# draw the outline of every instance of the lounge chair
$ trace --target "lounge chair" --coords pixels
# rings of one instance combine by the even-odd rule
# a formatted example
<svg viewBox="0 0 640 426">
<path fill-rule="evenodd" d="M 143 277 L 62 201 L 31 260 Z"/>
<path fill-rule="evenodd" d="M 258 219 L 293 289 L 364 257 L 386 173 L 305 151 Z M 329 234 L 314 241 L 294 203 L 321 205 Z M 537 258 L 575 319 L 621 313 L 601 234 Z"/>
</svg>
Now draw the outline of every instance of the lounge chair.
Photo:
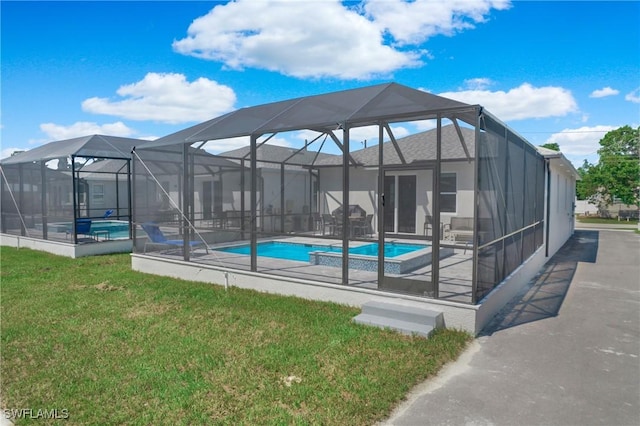
<svg viewBox="0 0 640 426">
<path fill-rule="evenodd" d="M 103 216 L 103 219 L 106 219 L 112 216 L 114 212 L 114 210 L 110 209 L 108 210 L 106 210 Z"/>
<path fill-rule="evenodd" d="M 163 233 L 158 225 L 154 223 L 145 223 L 141 225 L 141 226 L 148 236 L 150 241 L 145 242 L 144 251 L 146 253 L 147 244 L 165 245 L 177 247 L 184 247 L 184 242 L 182 239 L 178 240 L 171 240 L 167 239 Z M 196 246 L 204 244 L 202 241 L 189 241 L 188 243 L 191 251 Z M 205 250 L 206 248 L 208 253 L 208 250 L 205 244 Z"/>
</svg>

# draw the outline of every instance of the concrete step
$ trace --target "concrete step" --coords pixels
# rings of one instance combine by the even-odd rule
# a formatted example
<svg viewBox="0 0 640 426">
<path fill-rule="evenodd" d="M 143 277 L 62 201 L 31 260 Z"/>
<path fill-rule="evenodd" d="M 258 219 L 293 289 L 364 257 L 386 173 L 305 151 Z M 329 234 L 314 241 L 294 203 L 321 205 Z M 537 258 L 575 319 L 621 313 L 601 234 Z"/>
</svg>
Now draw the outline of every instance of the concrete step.
<svg viewBox="0 0 640 426">
<path fill-rule="evenodd" d="M 414 306 L 382 302 L 373 301 L 365 303 L 362 307 L 362 313 L 352 319 L 357 323 L 385 328 L 390 328 L 405 334 L 415 334 L 428 337 L 434 329 L 444 327 L 444 321 L 442 313 L 427 309 Z"/>
</svg>

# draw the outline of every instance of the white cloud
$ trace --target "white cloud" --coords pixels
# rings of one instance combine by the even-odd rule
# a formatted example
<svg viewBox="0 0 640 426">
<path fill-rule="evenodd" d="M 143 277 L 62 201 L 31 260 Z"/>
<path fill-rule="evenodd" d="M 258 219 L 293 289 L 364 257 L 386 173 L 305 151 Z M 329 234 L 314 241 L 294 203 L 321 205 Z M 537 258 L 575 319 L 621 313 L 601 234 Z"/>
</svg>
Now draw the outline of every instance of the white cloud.
<svg viewBox="0 0 640 426">
<path fill-rule="evenodd" d="M 528 83 L 524 83 L 518 87 L 506 91 L 471 90 L 441 93 L 438 95 L 470 104 L 480 104 L 503 121 L 563 116 L 578 110 L 576 101 L 570 91 L 561 87 L 548 86 L 535 88 Z"/>
<path fill-rule="evenodd" d="M 47 141 L 58 140 L 63 140 L 90 135 L 100 134 L 123 137 L 132 137 L 135 131 L 126 126 L 123 122 L 117 122 L 100 125 L 94 122 L 77 122 L 68 126 L 59 125 L 54 123 L 44 123 L 40 125 L 40 130 L 48 136 Z"/>
<path fill-rule="evenodd" d="M 120 100 L 113 100 L 95 97 L 87 99 L 82 103 L 82 109 L 87 112 L 117 116 L 133 120 L 153 120 L 166 123 L 175 124 L 197 121 L 204 121 L 231 111 L 236 100 L 236 95 L 231 88 L 205 78 L 201 78 L 189 83 L 184 75 L 173 73 L 148 73 L 141 81 L 131 84 L 122 86 L 117 90 L 117 94 L 126 99 Z"/>
<path fill-rule="evenodd" d="M 367 126 L 354 128 L 349 130 L 350 152 L 364 148 L 364 141 L 367 140 L 367 146 L 371 146 L 378 143 L 379 134 L 379 130 L 378 126 Z M 411 133 L 405 126 L 391 126 L 392 135 L 397 139 L 407 136 Z M 306 140 L 311 141 L 317 137 L 319 133 L 309 130 L 304 130 L 297 133 L 297 140 L 302 141 Z M 337 153 L 341 152 L 330 137 L 328 137 L 322 149 L 322 152 Z M 314 151 L 319 150 L 324 136 L 312 144 L 309 149 Z M 337 139 L 342 143 L 343 139 L 343 131 L 335 131 L 334 133 Z M 385 129 L 384 134 L 384 140 L 389 140 L 389 137 Z"/>
<path fill-rule="evenodd" d="M 247 146 L 251 143 L 249 137 L 239 137 L 237 138 L 221 139 L 208 142 L 202 146 L 202 150 L 203 149 L 210 153 L 214 154 L 218 154 L 224 152 L 234 150 L 243 147 Z"/>
<path fill-rule="evenodd" d="M 246 135 L 241 137 L 231 138 L 208 141 L 202 148 L 208 152 L 214 154 L 218 154 L 248 146 L 250 145 L 250 138 Z M 292 146 L 292 143 L 285 137 L 276 136 L 271 138 L 266 144 L 287 147 Z M 262 142 L 258 139 L 258 143 Z"/>
<path fill-rule="evenodd" d="M 611 126 L 599 125 L 590 127 L 586 126 L 574 129 L 565 129 L 558 133 L 553 134 L 545 143 L 557 143 L 560 147 L 562 153 L 568 156 L 587 156 L 596 154 L 600 147 L 599 142 L 607 132 L 618 128 L 620 126 Z"/>
<path fill-rule="evenodd" d="M 629 93 L 625 96 L 625 100 L 635 103 L 640 103 L 640 87 Z"/>
<path fill-rule="evenodd" d="M 232 69 L 254 68 L 272 71 L 300 78 L 329 77 L 343 79 L 366 79 L 391 75 L 394 70 L 421 65 L 423 58 L 429 58 L 429 53 L 423 49 L 413 51 L 401 50 L 398 46 L 423 41 L 433 34 L 447 34 L 473 27 L 472 23 L 482 21 L 491 8 L 505 8 L 508 2 L 486 0 L 475 2 L 461 0 L 453 2 L 399 1 L 368 1 L 344 4 L 337 0 L 311 1 L 272 1 L 238 0 L 215 7 L 206 15 L 194 20 L 188 29 L 187 37 L 174 41 L 173 47 L 176 52 L 222 63 Z"/>
<path fill-rule="evenodd" d="M 604 97 L 618 95 L 620 91 L 607 86 L 601 89 L 595 90 L 588 96 L 591 98 L 600 98 Z"/>
<path fill-rule="evenodd" d="M 399 44 L 419 44 L 431 37 L 440 34 L 450 36 L 462 31 L 475 28 L 475 24 L 485 22 L 492 9 L 501 10 L 511 7 L 509 1 L 495 0 L 481 0 L 477 1 L 459 0 L 417 0 L 413 1 L 395 0 L 369 0 L 364 2 L 364 9 L 374 22 L 390 33 Z"/>
<path fill-rule="evenodd" d="M 474 78 L 472 79 L 468 79 L 464 81 L 466 89 L 471 90 L 484 90 L 488 87 L 494 84 L 492 80 L 488 78 Z"/>
</svg>

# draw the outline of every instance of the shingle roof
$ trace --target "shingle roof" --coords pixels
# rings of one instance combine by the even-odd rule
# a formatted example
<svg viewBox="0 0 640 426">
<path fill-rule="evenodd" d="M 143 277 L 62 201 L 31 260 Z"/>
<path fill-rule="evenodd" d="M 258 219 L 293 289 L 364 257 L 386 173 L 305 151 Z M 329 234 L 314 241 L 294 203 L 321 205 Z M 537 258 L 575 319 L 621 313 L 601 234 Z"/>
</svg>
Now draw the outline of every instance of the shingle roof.
<svg viewBox="0 0 640 426">
<path fill-rule="evenodd" d="M 280 163 L 287 159 L 287 164 L 298 165 L 310 165 L 334 157 L 341 159 L 342 155 L 337 155 L 305 150 L 299 151 L 298 149 L 274 145 L 264 144 L 257 149 L 257 160 L 262 167 L 271 168 L 280 168 Z M 249 146 L 218 154 L 223 157 L 244 158 L 249 159 L 249 155 L 250 147 Z"/>
<path fill-rule="evenodd" d="M 408 163 L 420 161 L 436 160 L 437 128 L 423 132 L 414 134 L 397 140 L 398 145 L 406 162 Z M 441 160 L 468 160 L 454 124 L 441 127 Z M 361 150 L 351 152 L 351 156 L 356 162 L 365 166 L 377 166 L 379 147 L 375 145 Z M 460 127 L 470 158 L 473 159 L 475 155 L 475 130 L 464 127 Z M 384 144 L 383 153 L 385 165 L 402 163 L 392 143 L 389 141 Z M 335 158 L 328 158 L 316 163 L 319 166 L 337 166 L 342 164 L 342 156 Z"/>
</svg>

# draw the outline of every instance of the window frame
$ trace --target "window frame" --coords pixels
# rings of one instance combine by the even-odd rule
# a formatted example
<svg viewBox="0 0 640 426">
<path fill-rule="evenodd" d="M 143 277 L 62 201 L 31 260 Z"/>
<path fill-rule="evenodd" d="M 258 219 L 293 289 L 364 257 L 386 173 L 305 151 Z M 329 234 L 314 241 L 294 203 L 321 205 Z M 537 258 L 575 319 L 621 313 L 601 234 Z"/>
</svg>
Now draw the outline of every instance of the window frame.
<svg viewBox="0 0 640 426">
<path fill-rule="evenodd" d="M 457 172 L 441 172 L 440 179 L 440 190 L 439 197 L 440 213 L 457 214 L 457 203 L 458 199 L 457 196 L 458 188 L 457 183 L 458 181 L 457 176 Z M 455 191 L 443 191 L 443 183 L 445 176 L 454 178 Z M 454 196 L 453 210 L 444 210 L 443 195 Z"/>
</svg>

